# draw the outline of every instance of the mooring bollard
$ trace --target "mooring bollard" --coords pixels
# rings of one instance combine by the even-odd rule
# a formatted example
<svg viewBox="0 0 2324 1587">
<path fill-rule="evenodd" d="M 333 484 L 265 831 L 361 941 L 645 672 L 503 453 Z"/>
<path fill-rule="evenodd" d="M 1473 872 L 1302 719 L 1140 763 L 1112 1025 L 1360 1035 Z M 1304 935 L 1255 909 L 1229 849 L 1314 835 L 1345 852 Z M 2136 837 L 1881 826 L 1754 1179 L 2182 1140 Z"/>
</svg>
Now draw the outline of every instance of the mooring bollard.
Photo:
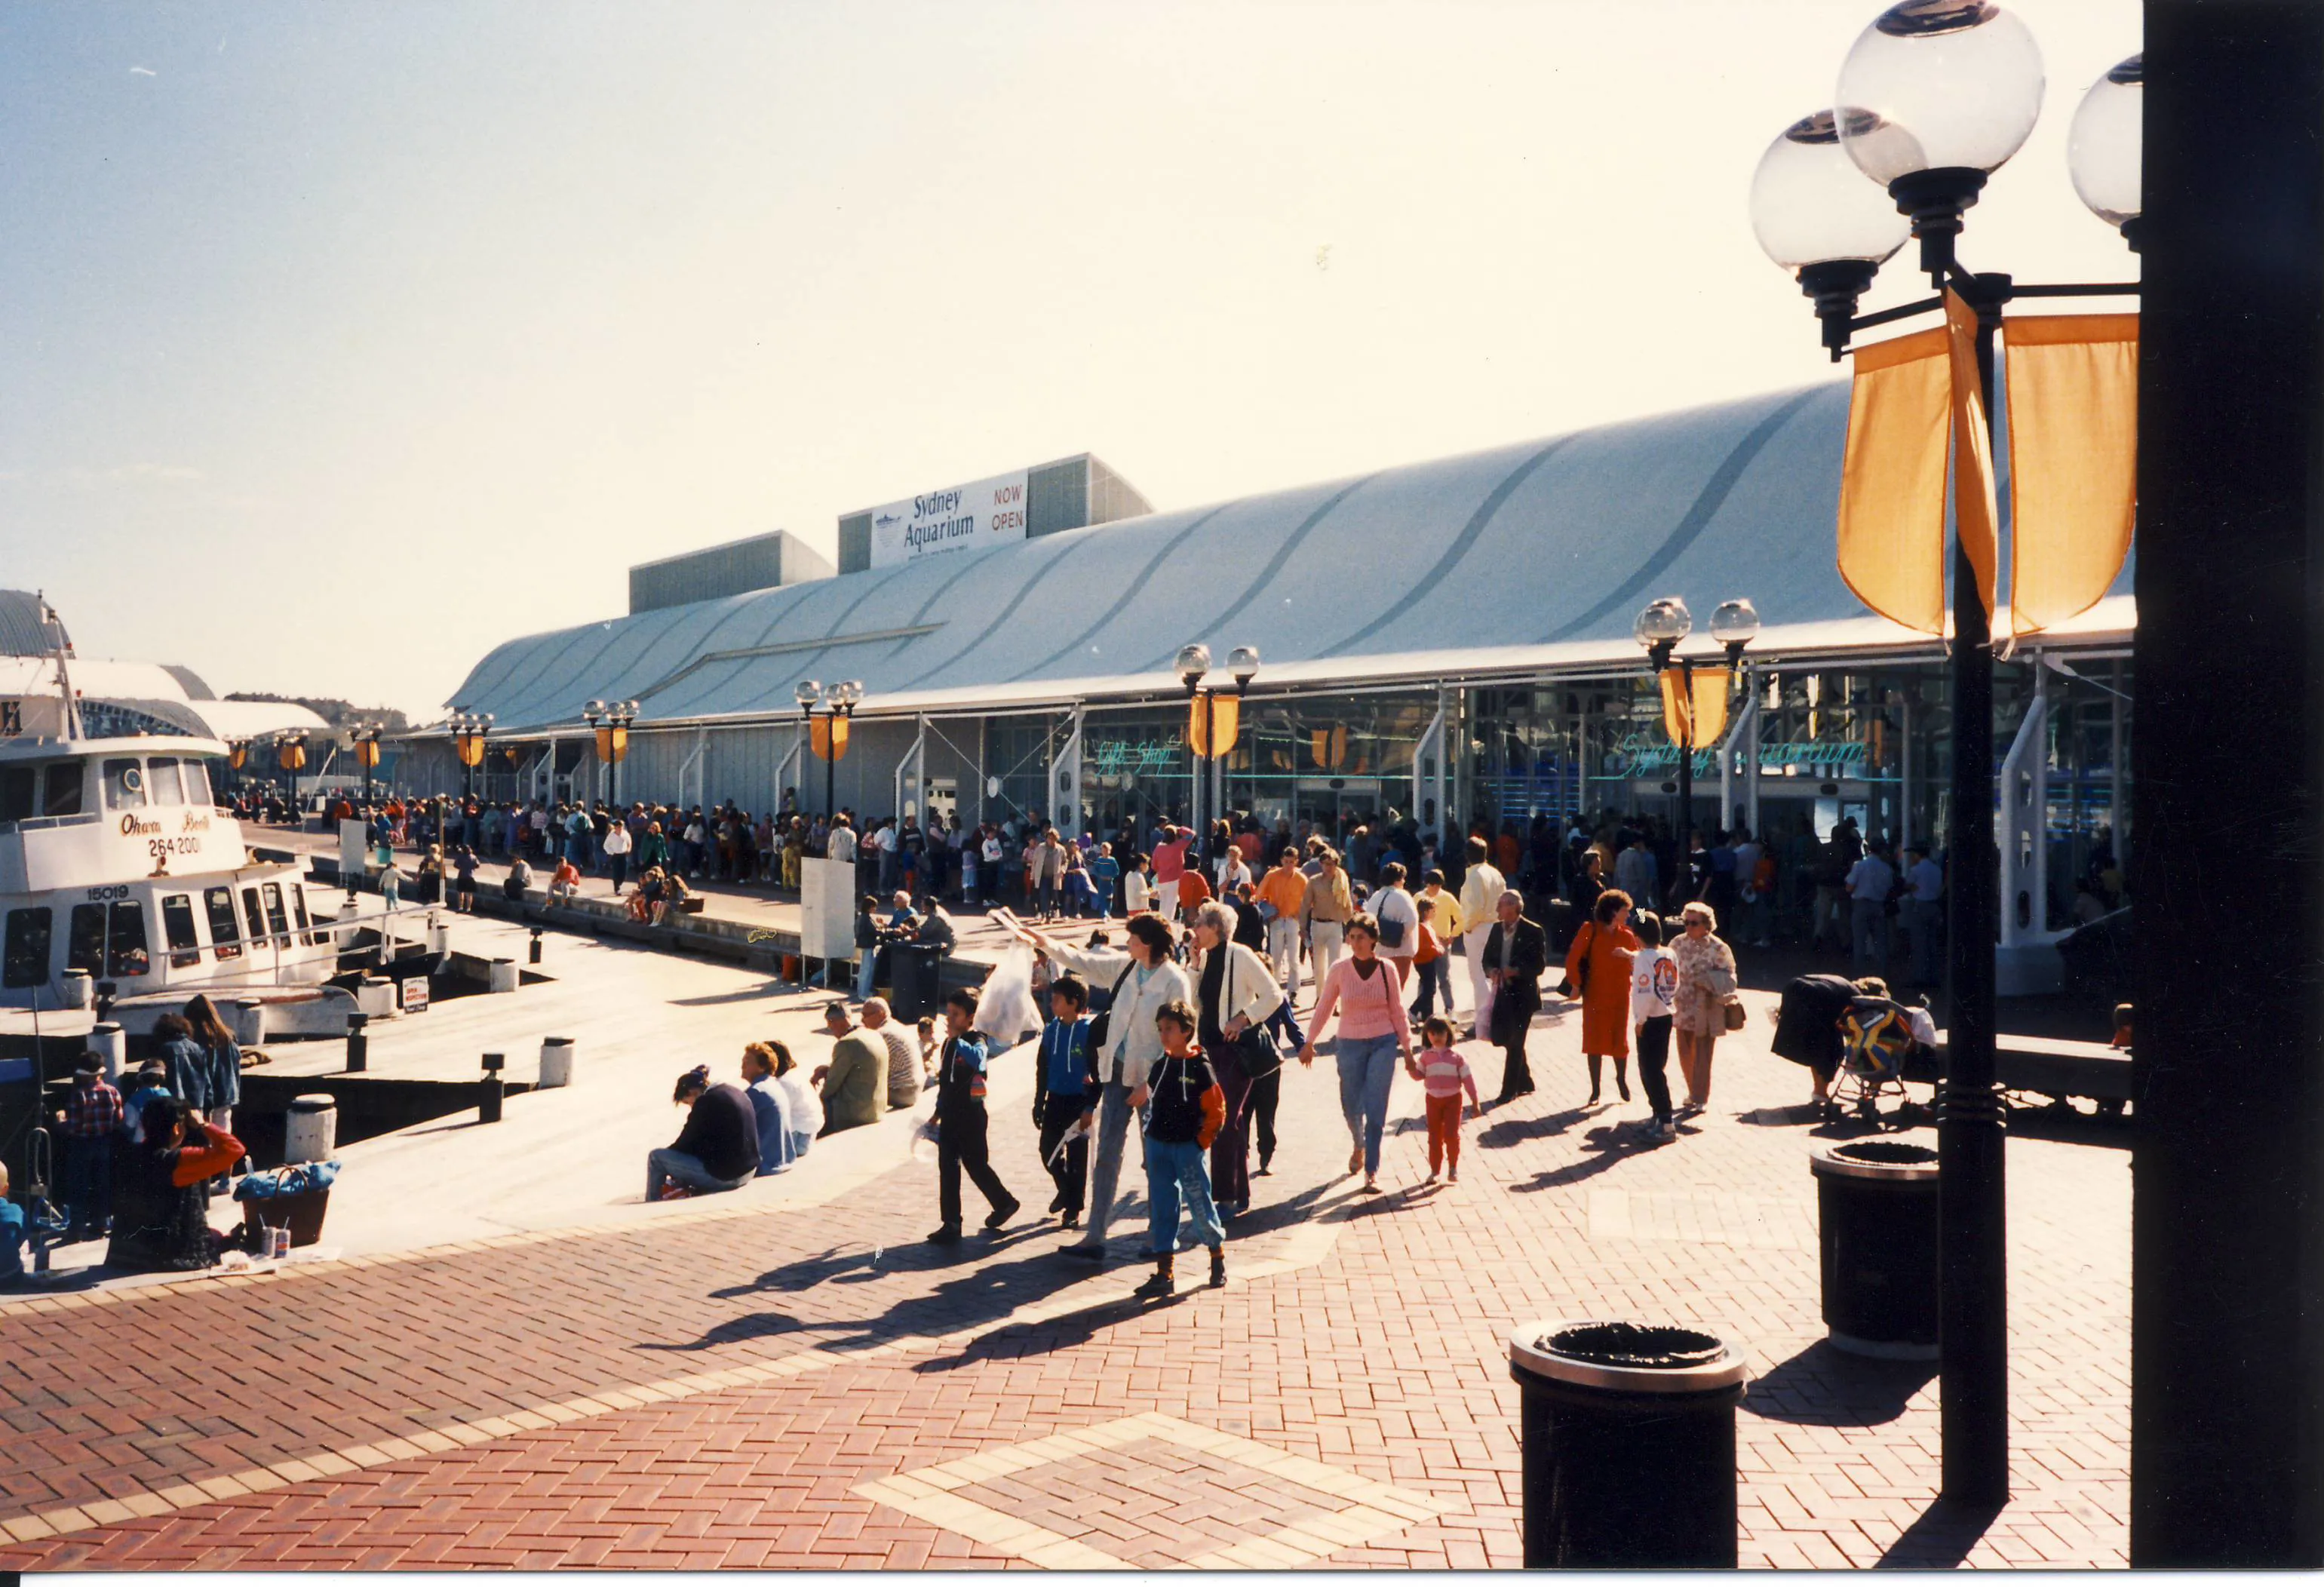
<svg viewBox="0 0 2324 1587">
<path fill-rule="evenodd" d="M 483 1056 L 484 1078 L 480 1083 L 479 1103 L 479 1123 L 496 1122 L 502 1121 L 504 1084 L 501 1072 L 504 1066 L 504 1056 L 499 1053 L 484 1053 Z"/>
<path fill-rule="evenodd" d="M 361 1010 L 348 1015 L 346 1070 L 350 1073 L 364 1072 L 367 1067 L 367 1034 L 365 1029 L 370 1017 Z"/>
<path fill-rule="evenodd" d="M 529 962 L 532 964 L 537 965 L 542 963 L 543 946 L 542 942 L 543 929 L 537 926 L 530 928 L 530 939 L 529 952 Z"/>
<path fill-rule="evenodd" d="M 539 1088 L 543 1090 L 568 1086 L 572 1082 L 576 1045 L 574 1038 L 567 1037 L 549 1037 L 543 1039 L 539 1060 Z"/>
<path fill-rule="evenodd" d="M 1736 1568 L 1738 1560 L 1735 1407 L 1743 1398 L 1747 1364 L 1740 1352 L 1715 1336 L 1682 1327 L 1597 1322 L 1563 1324 L 1536 1323 L 1516 1331 L 1509 1342 L 1511 1372 L 1522 1389 L 1521 1429 L 1524 1564 L 1528 1568 Z"/>
<path fill-rule="evenodd" d="M 94 1025 L 88 1039 L 88 1048 L 99 1055 L 105 1064 L 105 1076 L 108 1084 L 117 1083 L 122 1070 L 125 1066 L 127 1048 L 126 1033 L 117 1022 L 107 1021 Z"/>
<path fill-rule="evenodd" d="M 284 1161 L 288 1164 L 327 1161 L 336 1150 L 336 1098 L 328 1093 L 308 1093 L 296 1097 L 286 1114 Z"/>
</svg>

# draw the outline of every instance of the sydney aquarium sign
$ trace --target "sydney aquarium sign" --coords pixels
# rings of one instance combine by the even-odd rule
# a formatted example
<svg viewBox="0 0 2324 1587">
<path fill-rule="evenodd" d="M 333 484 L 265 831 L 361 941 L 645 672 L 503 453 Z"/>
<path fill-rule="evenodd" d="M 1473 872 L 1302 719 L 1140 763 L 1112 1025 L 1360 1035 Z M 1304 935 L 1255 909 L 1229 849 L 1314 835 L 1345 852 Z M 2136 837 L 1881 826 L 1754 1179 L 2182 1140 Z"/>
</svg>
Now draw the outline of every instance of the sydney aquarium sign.
<svg viewBox="0 0 2324 1587">
<path fill-rule="evenodd" d="M 934 490 L 872 510 L 870 560 L 872 567 L 898 566 L 948 552 L 985 549 L 1024 540 L 1027 531 L 1027 472 L 1021 471 L 970 484 Z"/>
</svg>

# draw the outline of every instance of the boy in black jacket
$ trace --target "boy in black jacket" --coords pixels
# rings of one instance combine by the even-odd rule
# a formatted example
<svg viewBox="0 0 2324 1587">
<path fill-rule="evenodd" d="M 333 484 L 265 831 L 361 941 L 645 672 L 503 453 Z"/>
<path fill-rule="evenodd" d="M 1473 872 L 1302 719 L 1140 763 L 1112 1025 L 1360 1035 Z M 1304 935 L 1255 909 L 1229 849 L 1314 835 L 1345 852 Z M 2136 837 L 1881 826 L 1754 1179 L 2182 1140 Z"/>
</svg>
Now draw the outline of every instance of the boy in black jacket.
<svg viewBox="0 0 2324 1587">
<path fill-rule="evenodd" d="M 1224 1286 L 1223 1227 L 1212 1199 L 1207 1151 L 1224 1121 L 1224 1094 L 1209 1060 L 1193 1047 L 1198 1025 L 1194 1010 L 1182 999 L 1172 999 L 1160 1009 L 1156 1019 L 1165 1054 L 1150 1069 L 1146 1083 L 1128 1100 L 1134 1110 L 1152 1103 L 1145 1130 L 1151 1248 L 1157 1271 L 1137 1293 L 1165 1296 L 1174 1293 L 1174 1259 L 1182 1194 L 1198 1241 L 1211 1249 L 1210 1284 L 1214 1287 Z"/>
<path fill-rule="evenodd" d="M 985 1038 L 973 1029 L 978 1005 L 977 992 L 963 987 L 947 994 L 944 1009 L 948 1033 L 939 1056 L 936 1111 L 932 1121 L 938 1146 L 941 1227 L 928 1237 L 936 1245 L 956 1244 L 962 1234 L 960 1181 L 964 1168 L 992 1206 L 984 1226 L 994 1231 L 1005 1225 L 1021 1204 L 1009 1193 L 990 1165 L 986 1100 L 988 1054 Z"/>
</svg>

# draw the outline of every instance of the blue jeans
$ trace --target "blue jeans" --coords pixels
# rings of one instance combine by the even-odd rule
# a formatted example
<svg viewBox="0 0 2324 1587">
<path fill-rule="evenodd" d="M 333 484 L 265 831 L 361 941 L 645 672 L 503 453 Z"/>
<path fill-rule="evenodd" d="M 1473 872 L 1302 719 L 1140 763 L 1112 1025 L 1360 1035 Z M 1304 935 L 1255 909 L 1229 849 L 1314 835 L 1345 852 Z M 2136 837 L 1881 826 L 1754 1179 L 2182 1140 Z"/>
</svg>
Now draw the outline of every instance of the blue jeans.
<svg viewBox="0 0 2324 1587">
<path fill-rule="evenodd" d="M 813 1144 L 815 1138 L 814 1132 L 795 1130 L 789 1132 L 791 1148 L 794 1160 L 805 1157 Z"/>
<path fill-rule="evenodd" d="M 859 1002 L 869 1000 L 874 990 L 874 976 L 878 950 L 874 947 L 859 948 L 860 961 L 856 981 L 856 996 Z"/>
<path fill-rule="evenodd" d="M 1418 983 L 1417 1000 L 1411 1010 L 1424 1020 L 1434 1016 L 1438 1011 L 1438 999 L 1442 999 L 1442 1011 L 1448 1020 L 1454 1013 L 1449 966 L 1451 955 L 1441 954 L 1426 964 L 1415 966 L 1415 976 Z"/>
<path fill-rule="evenodd" d="M 659 1191 L 664 1176 L 696 1193 L 715 1193 L 740 1188 L 755 1178 L 755 1172 L 729 1179 L 714 1176 L 697 1157 L 669 1148 L 659 1148 L 649 1153 L 646 1199 L 652 1200 Z"/>
<path fill-rule="evenodd" d="M 1338 1038 L 1335 1047 L 1342 1110 L 1351 1140 L 1361 1143 L 1367 1177 L 1378 1174 L 1388 1102 L 1398 1056 L 1397 1037 L 1391 1033 L 1370 1038 Z"/>
<path fill-rule="evenodd" d="M 1146 1146 L 1151 1254 L 1158 1258 L 1175 1252 L 1182 1195 L 1198 1243 L 1214 1249 L 1223 1244 L 1224 1230 L 1212 1200 L 1207 1150 L 1195 1141 L 1167 1142 L 1148 1138 Z"/>
</svg>

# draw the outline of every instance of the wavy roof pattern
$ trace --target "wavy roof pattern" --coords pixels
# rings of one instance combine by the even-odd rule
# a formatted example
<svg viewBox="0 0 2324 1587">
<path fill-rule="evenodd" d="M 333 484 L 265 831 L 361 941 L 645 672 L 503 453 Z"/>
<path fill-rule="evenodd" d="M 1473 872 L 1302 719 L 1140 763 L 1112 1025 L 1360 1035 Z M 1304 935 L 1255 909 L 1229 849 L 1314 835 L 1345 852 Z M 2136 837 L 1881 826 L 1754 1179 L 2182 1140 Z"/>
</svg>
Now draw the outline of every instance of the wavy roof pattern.
<svg viewBox="0 0 2324 1587">
<path fill-rule="evenodd" d="M 1700 614 L 1735 595 L 1751 597 L 1770 627 L 1867 617 L 1833 567 L 1832 538 L 1849 388 L 1835 382 L 1037 540 L 528 636 L 498 646 L 476 665 L 450 703 L 494 715 L 504 730 L 572 724 L 588 699 L 638 697 L 646 721 L 788 713 L 799 678 L 859 678 L 880 706 L 906 708 L 918 697 L 1089 683 L 1094 695 L 1167 674 L 1181 645 L 1200 639 L 1222 657 L 1235 644 L 1258 644 L 1269 665 L 1362 676 L 1385 656 L 1628 639 L 1637 609 L 1656 595 L 1678 593 Z"/>
</svg>

